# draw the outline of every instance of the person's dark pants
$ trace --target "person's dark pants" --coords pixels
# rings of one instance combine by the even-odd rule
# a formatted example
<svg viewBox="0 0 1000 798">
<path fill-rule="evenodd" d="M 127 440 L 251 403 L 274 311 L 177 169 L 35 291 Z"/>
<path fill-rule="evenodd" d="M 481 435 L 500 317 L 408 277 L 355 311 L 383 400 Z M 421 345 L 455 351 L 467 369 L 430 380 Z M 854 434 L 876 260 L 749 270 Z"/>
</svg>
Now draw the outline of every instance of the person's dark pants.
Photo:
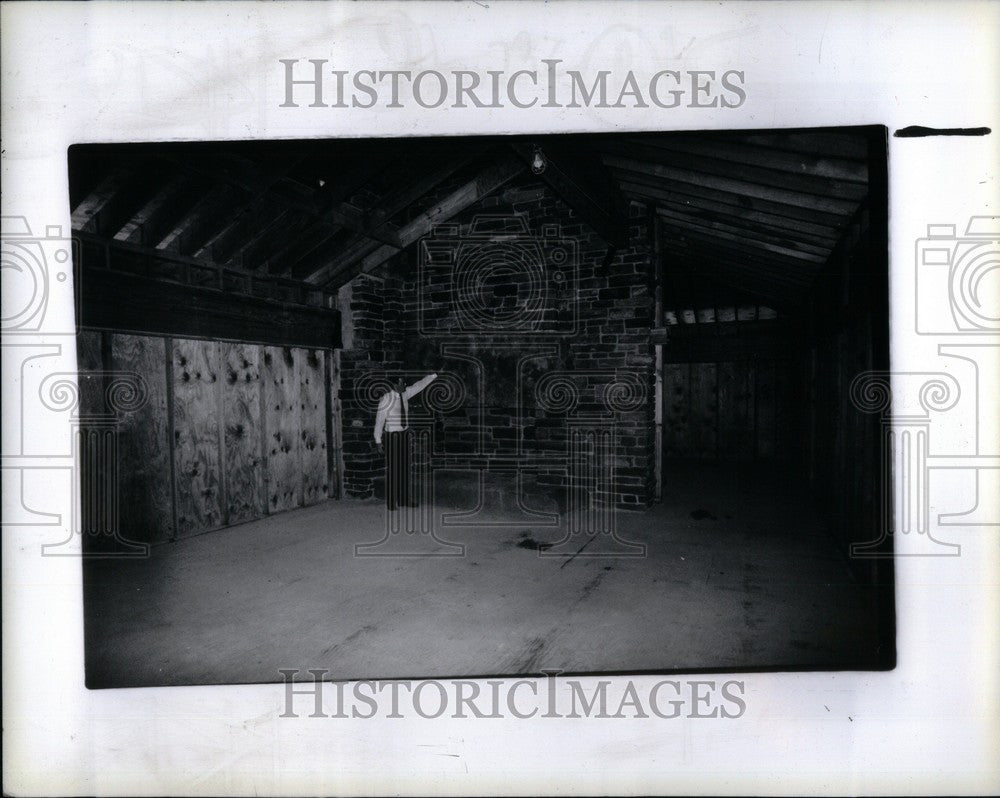
<svg viewBox="0 0 1000 798">
<path fill-rule="evenodd" d="M 410 434 L 409 430 L 388 432 L 384 436 L 384 445 L 386 457 L 386 505 L 389 510 L 395 510 L 401 506 L 416 506 L 415 497 L 415 492 L 411 491 L 410 478 Z"/>
</svg>

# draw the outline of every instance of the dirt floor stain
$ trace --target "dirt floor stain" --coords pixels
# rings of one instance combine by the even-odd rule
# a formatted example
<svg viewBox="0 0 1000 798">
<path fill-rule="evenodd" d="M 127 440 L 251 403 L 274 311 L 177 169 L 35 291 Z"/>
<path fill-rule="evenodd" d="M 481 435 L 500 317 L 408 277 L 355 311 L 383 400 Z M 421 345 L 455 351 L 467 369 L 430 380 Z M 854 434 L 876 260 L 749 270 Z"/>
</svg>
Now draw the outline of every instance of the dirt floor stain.
<svg viewBox="0 0 1000 798">
<path fill-rule="evenodd" d="M 519 548 L 538 551 L 546 551 L 552 548 L 553 544 L 549 543 L 541 543 L 537 541 L 528 533 L 523 533 L 520 540 L 515 545 Z"/>
</svg>

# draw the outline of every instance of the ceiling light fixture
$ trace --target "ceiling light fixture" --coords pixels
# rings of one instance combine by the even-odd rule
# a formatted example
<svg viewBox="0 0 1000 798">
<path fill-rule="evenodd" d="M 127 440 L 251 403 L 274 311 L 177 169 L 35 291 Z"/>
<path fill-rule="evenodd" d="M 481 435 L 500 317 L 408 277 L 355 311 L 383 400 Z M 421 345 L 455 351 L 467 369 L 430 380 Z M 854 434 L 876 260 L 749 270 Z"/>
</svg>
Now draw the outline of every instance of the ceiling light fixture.
<svg viewBox="0 0 1000 798">
<path fill-rule="evenodd" d="M 534 152 L 531 163 L 531 169 L 534 174 L 540 174 L 544 172 L 547 166 L 547 161 L 540 148 L 537 144 L 534 148 Z"/>
</svg>

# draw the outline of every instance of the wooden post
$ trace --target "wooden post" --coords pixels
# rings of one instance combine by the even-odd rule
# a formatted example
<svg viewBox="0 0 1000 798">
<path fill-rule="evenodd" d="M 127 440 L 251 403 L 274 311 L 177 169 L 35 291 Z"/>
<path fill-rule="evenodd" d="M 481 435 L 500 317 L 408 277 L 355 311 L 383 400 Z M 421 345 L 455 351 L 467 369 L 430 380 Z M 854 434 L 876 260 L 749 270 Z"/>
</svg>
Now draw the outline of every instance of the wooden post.
<svg viewBox="0 0 1000 798">
<path fill-rule="evenodd" d="M 341 372 L 341 347 L 346 343 L 343 338 L 343 316 L 340 316 L 341 328 L 337 337 L 338 348 L 326 351 L 326 366 L 325 385 L 327 420 L 327 441 L 329 490 L 328 495 L 339 500 L 343 498 L 343 479 L 344 471 L 342 439 L 342 415 L 340 398 Z M 325 306 L 337 309 L 339 293 L 330 293 L 325 296 Z M 348 303 L 347 314 L 351 310 Z"/>
<path fill-rule="evenodd" d="M 655 434 L 654 439 L 654 477 L 655 481 L 654 495 L 655 501 L 661 501 L 663 493 L 663 400 L 663 344 L 655 344 L 654 423 Z M 654 285 L 654 313 L 653 328 L 660 328 L 663 324 L 662 269 L 661 236 L 662 232 L 659 218 L 652 209 L 649 216 L 652 236 L 652 266 Z"/>
<path fill-rule="evenodd" d="M 270 473 L 270 459 L 268 454 L 269 438 L 269 432 L 267 422 L 268 412 L 267 405 L 268 397 L 265 385 L 266 380 L 270 379 L 270 374 L 265 368 L 265 359 L 267 352 L 267 348 L 261 344 L 258 348 L 258 358 L 260 378 L 260 416 L 261 438 L 261 466 L 263 474 L 262 484 L 263 498 L 263 511 L 265 516 L 271 514 L 270 495 L 271 480 Z"/>
<path fill-rule="evenodd" d="M 229 477 L 227 464 L 225 406 L 223 393 L 225 382 L 223 378 L 225 367 L 223 345 L 218 341 L 209 342 L 215 355 L 215 362 L 217 377 L 215 382 L 216 406 L 218 417 L 218 442 L 220 502 L 221 526 L 229 526 Z"/>
<path fill-rule="evenodd" d="M 655 344 L 655 384 L 654 397 L 655 407 L 654 411 L 655 425 L 655 451 L 654 455 L 655 471 L 655 485 L 654 496 L 657 501 L 661 501 L 663 493 L 663 436 L 664 432 L 663 421 L 663 348 L 662 344 Z"/>
</svg>

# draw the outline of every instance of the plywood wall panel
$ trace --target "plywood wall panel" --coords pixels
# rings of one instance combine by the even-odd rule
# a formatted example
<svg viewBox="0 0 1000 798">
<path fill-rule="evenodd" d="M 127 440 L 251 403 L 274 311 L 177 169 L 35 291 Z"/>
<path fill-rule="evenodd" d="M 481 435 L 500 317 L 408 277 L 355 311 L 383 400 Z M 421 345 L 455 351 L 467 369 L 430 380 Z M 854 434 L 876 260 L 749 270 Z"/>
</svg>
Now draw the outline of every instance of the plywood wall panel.
<svg viewBox="0 0 1000 798">
<path fill-rule="evenodd" d="M 219 362 L 219 346 L 218 342 L 176 339 L 173 344 L 174 451 L 178 535 L 187 535 L 218 527 L 225 523 L 221 478 L 223 464 L 220 439 Z"/>
<path fill-rule="evenodd" d="M 86 376 L 87 372 L 101 372 L 105 370 L 102 351 L 104 333 L 99 331 L 85 330 L 78 333 L 77 340 L 77 360 L 79 376 L 79 413 L 84 416 L 106 412 L 104 401 L 104 384 L 102 376 Z"/>
<path fill-rule="evenodd" d="M 301 404 L 299 379 L 295 363 L 303 351 L 285 347 L 264 347 L 263 395 L 266 438 L 264 442 L 266 469 L 266 500 L 268 512 L 273 513 L 302 506 L 302 488 L 300 450 L 301 442 Z"/>
<path fill-rule="evenodd" d="M 264 513 L 264 478 L 261 417 L 261 348 L 256 345 L 237 343 L 221 343 L 221 355 L 223 382 L 221 387 L 224 444 L 226 513 L 229 525 L 261 517 Z"/>
<path fill-rule="evenodd" d="M 324 500 L 329 494 L 326 404 L 326 374 L 324 352 L 320 350 L 294 349 L 300 385 L 300 405 L 301 415 L 300 438 L 301 446 L 302 504 L 307 505 Z"/>
<path fill-rule="evenodd" d="M 717 367 L 715 363 L 694 363 L 690 365 L 691 387 L 690 415 L 691 419 L 690 430 L 691 456 L 706 459 L 715 459 L 717 452 L 717 431 L 718 423 L 717 400 Z"/>
<path fill-rule="evenodd" d="M 663 365 L 664 429 L 664 453 L 666 457 L 687 457 L 691 455 L 690 446 L 690 369 L 687 363 L 669 364 Z"/>
<path fill-rule="evenodd" d="M 148 394 L 147 402 L 137 411 L 122 415 L 118 427 L 119 499 L 120 532 L 125 539 L 153 543 L 169 540 L 174 536 L 173 497 L 171 479 L 171 449 L 169 440 L 165 341 L 160 337 L 114 334 L 111 341 L 111 370 L 117 372 L 129 372 L 139 375 L 145 383 Z"/>
<path fill-rule="evenodd" d="M 106 498 L 106 492 L 102 487 L 113 474 L 105 469 L 106 461 L 94 439 L 85 428 L 81 428 L 76 444 L 78 451 L 80 503 L 77 528 L 84 533 L 102 533 L 106 531 L 105 520 L 109 514 Z M 104 344 L 102 331 L 79 331 L 77 338 L 77 361 L 79 396 L 78 412 L 83 417 L 98 415 L 106 412 L 104 378 L 102 372 L 106 370 L 104 363 Z M 85 539 L 85 545 L 93 542 L 94 538 L 88 535 Z"/>
</svg>

